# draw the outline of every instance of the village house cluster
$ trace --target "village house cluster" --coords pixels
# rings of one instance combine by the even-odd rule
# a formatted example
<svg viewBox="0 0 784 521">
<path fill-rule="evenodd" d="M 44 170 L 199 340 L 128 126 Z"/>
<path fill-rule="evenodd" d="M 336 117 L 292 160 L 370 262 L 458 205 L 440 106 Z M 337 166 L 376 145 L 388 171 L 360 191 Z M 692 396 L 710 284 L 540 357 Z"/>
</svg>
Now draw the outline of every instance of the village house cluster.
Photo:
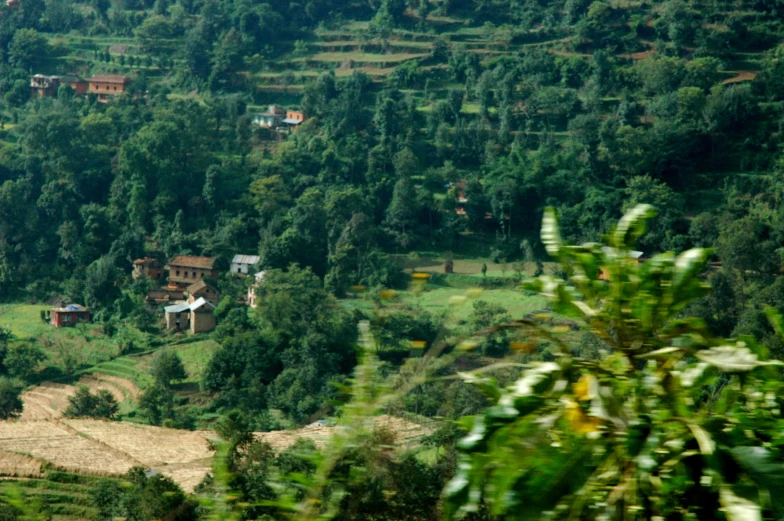
<svg viewBox="0 0 784 521">
<path fill-rule="evenodd" d="M 149 291 L 146 298 L 146 304 L 152 308 L 163 306 L 165 326 L 167 330 L 196 334 L 210 331 L 216 327 L 214 312 L 220 300 L 220 292 L 210 281 L 217 281 L 220 275 L 220 271 L 217 266 L 217 258 L 186 255 L 178 255 L 170 259 L 166 264 L 153 257 L 140 258 L 133 261 L 132 274 L 133 279 L 149 279 L 162 285 L 157 288 Z M 42 313 L 42 318 L 55 327 L 73 327 L 80 323 L 89 322 L 91 317 L 89 309 L 81 305 L 60 301 L 58 305 Z M 245 303 L 255 308 L 257 303 L 256 288 L 263 280 L 264 271 L 254 272 L 260 261 L 259 255 L 234 255 L 228 272 L 240 276 L 254 275 L 254 280 L 245 297 Z"/>
<path fill-rule="evenodd" d="M 148 292 L 146 302 L 151 306 L 163 305 L 164 316 L 166 329 L 174 331 L 188 331 L 193 334 L 210 331 L 216 327 L 214 313 L 220 298 L 220 292 L 209 282 L 218 280 L 220 272 L 217 266 L 217 258 L 199 256 L 179 255 L 170 259 L 166 265 L 157 259 L 150 257 L 134 260 L 132 274 L 134 279 L 147 278 L 166 285 Z M 253 268 L 261 261 L 258 255 L 243 255 L 237 254 L 231 261 L 229 272 L 243 276 L 253 273 Z M 253 295 L 252 305 L 255 305 L 255 290 L 251 287 L 248 298 Z M 256 277 L 257 282 L 261 280 L 257 272 Z"/>
<path fill-rule="evenodd" d="M 71 87 L 77 95 L 95 94 L 100 102 L 107 103 L 114 97 L 125 93 L 131 83 L 131 79 L 127 76 L 121 75 L 93 75 L 89 80 L 85 80 L 74 74 L 48 76 L 37 74 L 31 77 L 30 87 L 32 97 L 55 97 L 60 86 L 67 85 Z"/>
</svg>

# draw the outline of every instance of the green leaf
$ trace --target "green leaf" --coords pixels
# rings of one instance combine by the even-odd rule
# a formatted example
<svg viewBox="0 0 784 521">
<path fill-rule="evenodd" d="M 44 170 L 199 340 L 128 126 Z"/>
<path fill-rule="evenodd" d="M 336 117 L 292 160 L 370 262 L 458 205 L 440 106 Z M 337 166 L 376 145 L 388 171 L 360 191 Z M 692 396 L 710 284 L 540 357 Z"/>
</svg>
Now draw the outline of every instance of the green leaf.
<svg viewBox="0 0 784 521">
<path fill-rule="evenodd" d="M 782 365 L 781 361 L 760 361 L 757 356 L 748 349 L 743 342 L 739 342 L 737 346 L 720 346 L 705 350 L 698 351 L 695 355 L 703 361 L 715 367 L 721 371 L 729 373 L 746 372 L 750 371 L 762 366 L 773 365 Z"/>
<path fill-rule="evenodd" d="M 550 207 L 545 209 L 543 219 L 541 233 L 542 241 L 546 248 L 547 253 L 555 258 L 558 255 L 562 245 L 562 241 L 556 212 L 554 208 Z"/>
<path fill-rule="evenodd" d="M 557 363 L 551 362 L 544 362 L 525 372 L 523 376 L 513 383 L 509 388 L 509 394 L 514 398 L 530 396 L 542 392 L 548 388 L 553 379 L 553 376 L 560 371 L 560 367 Z"/>
<path fill-rule="evenodd" d="M 700 382 L 704 381 L 704 378 L 709 371 L 707 370 L 712 367 L 709 363 L 702 362 L 683 371 L 672 371 L 673 374 L 679 377 L 680 382 L 683 387 L 691 387 Z"/>
<path fill-rule="evenodd" d="M 471 470 L 471 464 L 465 457 L 461 457 L 461 461 L 459 461 L 457 471 L 452 479 L 447 484 L 444 489 L 444 495 L 452 501 L 459 503 L 466 499 L 467 497 L 470 484 L 469 474 Z"/>
<path fill-rule="evenodd" d="M 773 327 L 776 333 L 780 339 L 784 340 L 784 318 L 776 309 L 771 306 L 765 306 L 764 311 L 769 321 Z"/>
<path fill-rule="evenodd" d="M 683 351 L 682 348 L 671 346 L 662 348 L 643 354 L 637 356 L 637 358 L 648 359 L 662 359 L 669 358 L 671 354 Z"/>
<path fill-rule="evenodd" d="M 657 212 L 653 206 L 646 204 L 639 204 L 625 214 L 619 222 L 615 230 L 612 235 L 613 246 L 619 249 L 627 249 L 634 245 L 647 229 L 647 220 L 655 216 Z"/>
<path fill-rule="evenodd" d="M 784 464 L 775 461 L 770 450 L 763 447 L 742 446 L 732 448 L 730 452 L 732 456 L 750 478 L 760 487 L 768 490 L 777 519 L 784 519 L 784 498 L 781 493 L 784 489 Z"/>
<path fill-rule="evenodd" d="M 458 372 L 458 376 L 465 382 L 476 387 L 486 396 L 492 401 L 496 401 L 501 397 L 501 392 L 494 378 L 482 377 L 473 373 Z"/>
<path fill-rule="evenodd" d="M 687 423 L 688 426 L 695 438 L 700 448 L 701 453 L 705 456 L 712 456 L 714 453 L 716 448 L 715 443 L 708 432 L 698 425 L 694 423 Z"/>
<path fill-rule="evenodd" d="M 472 451 L 479 450 L 484 444 L 485 439 L 488 433 L 484 417 L 480 416 L 475 417 L 473 426 L 470 432 L 458 442 L 458 448 L 464 451 Z"/>
<path fill-rule="evenodd" d="M 706 265 L 710 251 L 706 249 L 698 248 L 694 248 L 684 252 L 677 257 L 675 263 L 675 272 L 672 283 L 674 291 L 680 288 L 693 279 L 703 271 Z M 679 297 L 682 301 L 683 296 Z"/>
<path fill-rule="evenodd" d="M 762 521 L 761 508 L 753 502 L 744 498 L 737 496 L 728 486 L 723 486 L 720 492 L 720 502 L 727 519 L 727 521 Z"/>
</svg>

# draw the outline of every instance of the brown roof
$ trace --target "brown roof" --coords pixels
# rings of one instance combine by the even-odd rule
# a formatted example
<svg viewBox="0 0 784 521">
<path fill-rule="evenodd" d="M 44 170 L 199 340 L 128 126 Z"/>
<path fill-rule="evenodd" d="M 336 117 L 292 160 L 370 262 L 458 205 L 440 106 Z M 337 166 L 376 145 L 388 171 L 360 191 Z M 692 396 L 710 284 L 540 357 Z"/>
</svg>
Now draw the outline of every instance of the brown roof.
<svg viewBox="0 0 784 521">
<path fill-rule="evenodd" d="M 142 258 L 134 260 L 133 264 L 136 265 L 140 265 L 149 266 L 154 265 L 158 263 L 157 259 L 149 257 L 144 257 L 146 258 Z"/>
<path fill-rule="evenodd" d="M 176 256 L 169 261 L 169 266 L 177 266 L 206 269 L 213 269 L 217 259 L 213 257 L 185 256 Z"/>
<path fill-rule="evenodd" d="M 95 75 L 90 78 L 90 82 L 95 82 L 118 83 L 128 83 L 131 81 L 129 77 L 122 75 Z"/>
<path fill-rule="evenodd" d="M 199 291 L 208 288 L 213 290 L 213 292 L 217 293 L 217 289 L 208 284 L 203 280 L 199 280 L 199 281 L 187 287 L 186 291 L 191 295 L 195 295 Z"/>
</svg>

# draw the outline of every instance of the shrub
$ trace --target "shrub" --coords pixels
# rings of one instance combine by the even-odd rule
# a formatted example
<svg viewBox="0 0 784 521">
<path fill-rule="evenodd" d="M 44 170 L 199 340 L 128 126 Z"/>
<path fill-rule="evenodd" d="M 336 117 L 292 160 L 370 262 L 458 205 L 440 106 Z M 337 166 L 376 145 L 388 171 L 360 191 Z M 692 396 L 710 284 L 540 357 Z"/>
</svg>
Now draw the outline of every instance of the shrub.
<svg viewBox="0 0 784 521">
<path fill-rule="evenodd" d="M 119 406 L 117 402 L 110 392 L 106 390 L 99 390 L 94 396 L 86 386 L 80 386 L 75 395 L 69 398 L 69 405 L 65 410 L 64 415 L 71 418 L 92 418 L 113 419 L 117 414 L 119 410 Z"/>
<path fill-rule="evenodd" d="M 21 388 L 13 383 L 13 381 L 7 378 L 0 378 L 0 419 L 4 420 L 18 417 L 23 410 L 23 403 L 20 397 L 21 392 Z"/>
</svg>

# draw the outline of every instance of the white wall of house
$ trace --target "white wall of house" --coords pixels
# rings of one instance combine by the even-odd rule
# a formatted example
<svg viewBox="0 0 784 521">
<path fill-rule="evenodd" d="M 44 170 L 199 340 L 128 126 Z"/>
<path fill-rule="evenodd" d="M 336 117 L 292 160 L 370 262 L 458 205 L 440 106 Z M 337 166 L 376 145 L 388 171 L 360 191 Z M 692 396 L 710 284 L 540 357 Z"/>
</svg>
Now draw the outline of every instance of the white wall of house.
<svg viewBox="0 0 784 521">
<path fill-rule="evenodd" d="M 249 270 L 250 264 L 240 263 L 236 263 L 232 262 L 231 265 L 230 271 L 233 273 L 237 273 L 248 274 Z"/>
</svg>

